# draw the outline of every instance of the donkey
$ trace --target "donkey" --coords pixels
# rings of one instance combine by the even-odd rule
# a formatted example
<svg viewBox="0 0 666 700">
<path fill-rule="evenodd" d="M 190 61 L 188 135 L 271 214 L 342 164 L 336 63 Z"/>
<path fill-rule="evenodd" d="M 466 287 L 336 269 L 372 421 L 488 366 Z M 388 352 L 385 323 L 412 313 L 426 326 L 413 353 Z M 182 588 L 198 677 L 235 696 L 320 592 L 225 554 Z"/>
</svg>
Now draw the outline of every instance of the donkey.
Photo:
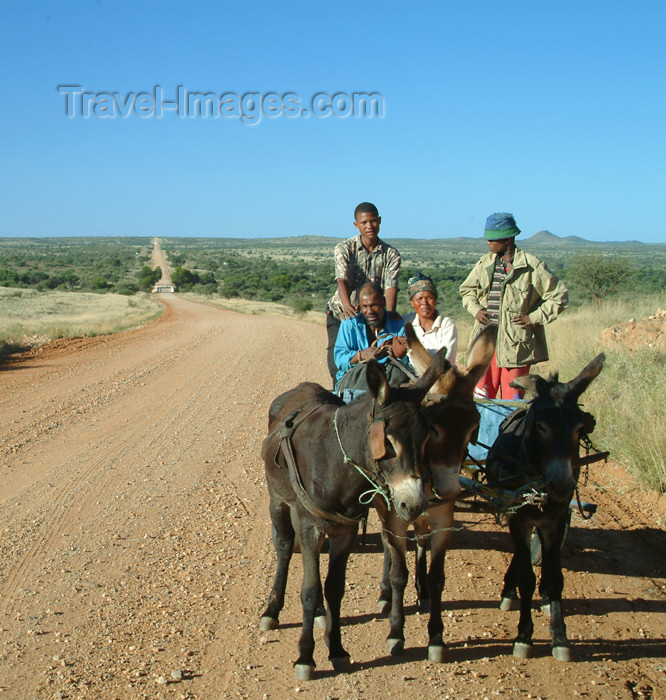
<svg viewBox="0 0 666 700">
<path fill-rule="evenodd" d="M 445 554 L 451 542 L 455 500 L 460 491 L 459 475 L 468 444 L 478 431 L 480 416 L 473 399 L 474 387 L 487 370 L 495 350 L 497 326 L 493 325 L 485 328 L 475 340 L 470 352 L 466 368 L 450 367 L 435 383 L 423 410 L 431 430 L 431 437 L 426 446 L 426 456 L 429 466 L 426 488 L 429 504 L 427 511 L 416 520 L 414 527 L 416 538 L 416 586 L 420 608 L 431 610 L 428 625 L 428 660 L 443 662 L 445 651 L 441 613 L 441 600 L 445 582 Z M 379 612 L 390 612 L 390 631 L 387 640 L 387 651 L 394 656 L 404 651 L 404 592 L 408 578 L 405 553 L 408 524 L 398 519 L 376 498 L 375 505 L 383 525 L 382 538 L 384 546 L 384 571 L 378 608 Z M 409 322 L 405 330 L 414 365 L 418 372 L 430 371 L 432 358 L 419 342 Z M 427 571 L 426 543 L 430 540 L 431 562 Z"/>
<path fill-rule="evenodd" d="M 594 430 L 594 417 L 578 408 L 578 399 L 601 371 L 605 357 L 601 353 L 585 367 L 576 378 L 567 383 L 560 383 L 556 374 L 547 379 L 531 374 L 514 380 L 511 386 L 530 391 L 535 397 L 528 407 L 508 416 L 500 428 L 500 432 L 488 455 L 487 470 L 490 478 L 509 479 L 513 476 L 522 484 L 530 484 L 543 491 L 544 501 L 538 505 L 522 505 L 509 517 L 509 528 L 515 551 L 505 576 L 500 607 L 504 610 L 514 609 L 518 603 L 517 588 L 520 593 L 518 634 L 513 647 L 514 657 L 525 658 L 531 657 L 533 628 L 531 608 L 536 582 L 530 555 L 530 540 L 535 527 L 542 543 L 542 569 L 539 589 L 542 599 L 544 612 L 550 612 L 550 631 L 552 639 L 552 656 L 561 661 L 570 661 L 570 644 L 567 638 L 562 605 L 563 578 L 560 554 L 568 520 L 570 505 L 579 475 L 579 439 Z"/>
<path fill-rule="evenodd" d="M 367 369 L 368 395 L 346 405 L 340 398 L 314 383 L 304 383 L 274 399 L 269 412 L 269 433 L 262 446 L 270 500 L 270 512 L 278 561 L 275 579 L 260 625 L 262 630 L 277 628 L 279 613 L 283 606 L 289 563 L 293 552 L 295 533 L 290 510 L 296 511 L 304 569 L 301 593 L 303 624 L 295 670 L 298 680 L 311 680 L 315 668 L 313 628 L 314 619 L 323 606 L 319 556 L 324 537 L 328 536 L 330 544 L 329 565 L 325 584 L 326 612 L 326 641 L 335 671 L 347 670 L 350 658 L 342 645 L 340 630 L 340 608 L 345 586 L 346 565 L 361 519 L 365 518 L 373 495 L 384 499 L 387 509 L 405 521 L 413 521 L 427 505 L 423 483 L 424 455 L 430 431 L 419 405 L 446 364 L 445 352 L 436 356 L 428 372 L 410 388 L 391 388 L 380 365 L 371 359 Z"/>
</svg>

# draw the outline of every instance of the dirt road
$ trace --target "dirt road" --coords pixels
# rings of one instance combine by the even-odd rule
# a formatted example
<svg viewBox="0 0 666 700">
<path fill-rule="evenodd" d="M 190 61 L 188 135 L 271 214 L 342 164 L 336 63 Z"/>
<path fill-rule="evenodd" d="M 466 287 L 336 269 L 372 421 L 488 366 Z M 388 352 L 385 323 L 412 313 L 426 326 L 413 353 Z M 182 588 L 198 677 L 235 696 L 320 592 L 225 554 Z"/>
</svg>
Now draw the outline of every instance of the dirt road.
<svg viewBox="0 0 666 700">
<path fill-rule="evenodd" d="M 165 256 L 159 244 L 159 238 L 153 238 L 153 249 L 151 254 L 150 267 L 154 269 L 159 266 L 162 273 L 160 280 L 158 280 L 158 284 L 172 284 L 169 267 Z"/>
<path fill-rule="evenodd" d="M 415 613 L 413 585 L 409 587 L 406 653 L 400 660 L 386 656 L 387 621 L 374 615 L 381 565 L 376 519 L 371 519 L 368 543 L 352 554 L 343 609 L 345 642 L 354 659 L 350 674 L 332 675 L 321 631 L 317 637 L 318 676 L 309 683 L 296 683 L 293 672 L 300 618 L 300 558 L 295 556 L 281 629 L 261 634 L 257 626 L 272 579 L 274 560 L 260 452 L 270 400 L 303 379 L 327 382 L 324 327 L 282 319 L 238 315 L 164 294 L 165 315 L 145 328 L 114 336 L 57 342 L 0 369 L 0 699 L 89 698 L 94 700 L 148 698 L 385 698 L 389 697 L 462 698 L 522 697 L 665 698 L 666 538 L 654 519 L 648 502 L 627 491 L 623 470 L 595 467 L 582 498 L 599 503 L 600 513 L 588 524 L 575 518 L 565 561 L 568 630 L 575 647 L 575 661 L 564 665 L 549 656 L 547 618 L 535 613 L 535 659 L 519 662 L 509 655 L 518 615 L 497 610 L 501 577 L 508 560 L 509 537 L 486 516 L 465 516 L 448 560 L 445 621 L 450 660 L 438 666 L 425 661 L 426 618 Z"/>
</svg>

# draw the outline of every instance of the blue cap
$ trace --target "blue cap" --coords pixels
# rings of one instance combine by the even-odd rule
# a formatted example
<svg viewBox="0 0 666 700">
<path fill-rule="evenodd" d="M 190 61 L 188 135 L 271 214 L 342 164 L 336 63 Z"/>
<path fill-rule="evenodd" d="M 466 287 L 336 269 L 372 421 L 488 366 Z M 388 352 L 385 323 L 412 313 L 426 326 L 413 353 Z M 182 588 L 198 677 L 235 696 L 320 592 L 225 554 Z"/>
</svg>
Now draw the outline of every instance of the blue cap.
<svg viewBox="0 0 666 700">
<path fill-rule="evenodd" d="M 493 213 L 487 218 L 485 226 L 484 237 L 488 240 L 498 240 L 515 237 L 521 232 L 517 226 L 513 215 L 509 213 Z"/>
</svg>

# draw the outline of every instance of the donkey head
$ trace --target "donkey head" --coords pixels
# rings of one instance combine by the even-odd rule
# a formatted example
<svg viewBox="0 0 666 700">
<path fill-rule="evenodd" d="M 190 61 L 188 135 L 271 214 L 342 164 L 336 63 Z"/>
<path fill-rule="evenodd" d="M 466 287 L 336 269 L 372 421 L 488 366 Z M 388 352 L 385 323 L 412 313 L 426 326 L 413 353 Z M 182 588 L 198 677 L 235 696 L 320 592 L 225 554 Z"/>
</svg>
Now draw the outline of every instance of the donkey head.
<svg viewBox="0 0 666 700">
<path fill-rule="evenodd" d="M 593 419 L 578 408 L 578 399 L 601 371 L 605 357 L 603 353 L 596 357 L 570 382 L 560 384 L 556 374 L 547 379 L 531 374 L 514 380 L 510 386 L 531 392 L 535 397 L 527 413 L 524 448 L 529 470 L 542 475 L 549 495 L 554 501 L 570 501 L 575 489 L 579 469 L 578 464 L 579 440 L 582 434 L 590 432 L 594 425 Z"/>
<path fill-rule="evenodd" d="M 463 368 L 450 366 L 438 376 L 432 387 L 431 393 L 425 404 L 424 413 L 430 426 L 431 435 L 427 445 L 427 459 L 429 466 L 431 486 L 434 497 L 440 500 L 453 500 L 460 491 L 459 472 L 464 459 L 468 443 L 473 439 L 478 431 L 480 416 L 473 399 L 474 388 L 487 369 L 495 350 L 497 327 L 493 325 L 485 328 L 476 338 L 470 350 L 467 366 Z M 410 324 L 406 324 L 405 331 L 412 361 L 418 372 L 432 367 L 430 355 L 418 340 Z"/>
<path fill-rule="evenodd" d="M 373 403 L 369 433 L 369 451 L 381 470 L 388 486 L 397 513 L 404 521 L 411 521 L 420 515 L 427 506 L 423 483 L 425 451 L 430 435 L 429 428 L 421 409 L 421 402 L 436 379 L 448 365 L 444 352 L 435 357 L 431 368 L 414 384 L 408 387 L 391 388 L 380 365 L 373 361 L 368 362 L 367 373 L 367 382 Z"/>
</svg>

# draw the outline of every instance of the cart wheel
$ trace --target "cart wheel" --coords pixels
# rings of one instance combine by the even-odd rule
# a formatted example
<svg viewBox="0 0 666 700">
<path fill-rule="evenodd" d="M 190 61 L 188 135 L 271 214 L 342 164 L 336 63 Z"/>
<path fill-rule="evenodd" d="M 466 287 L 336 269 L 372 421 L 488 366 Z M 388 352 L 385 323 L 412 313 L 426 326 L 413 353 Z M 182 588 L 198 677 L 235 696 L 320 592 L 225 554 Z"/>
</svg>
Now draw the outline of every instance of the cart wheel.
<svg viewBox="0 0 666 700">
<path fill-rule="evenodd" d="M 541 566 L 542 562 L 542 536 L 538 528 L 535 528 L 532 533 L 530 541 L 531 562 L 535 566 Z M 569 513 L 565 524 L 564 535 L 561 545 L 561 550 L 562 552 L 567 539 L 569 531 L 571 518 L 571 509 L 569 509 Z"/>
</svg>

